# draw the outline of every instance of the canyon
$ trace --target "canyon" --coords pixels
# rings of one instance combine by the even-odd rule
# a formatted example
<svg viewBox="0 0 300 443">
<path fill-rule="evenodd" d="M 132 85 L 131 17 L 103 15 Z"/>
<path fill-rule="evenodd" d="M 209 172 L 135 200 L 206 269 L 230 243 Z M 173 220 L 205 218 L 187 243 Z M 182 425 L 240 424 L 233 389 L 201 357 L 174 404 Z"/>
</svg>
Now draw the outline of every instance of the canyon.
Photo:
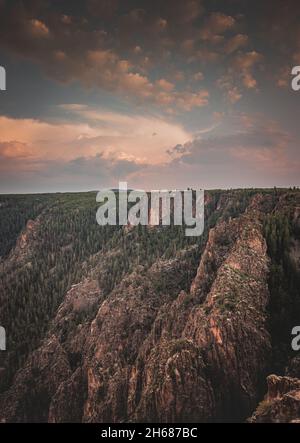
<svg viewBox="0 0 300 443">
<path fill-rule="evenodd" d="M 25 220 L 25 228 L 14 232 L 15 242 L 0 262 L 1 280 L 1 293 L 0 323 L 5 326 L 8 338 L 7 351 L 0 354 L 0 421 L 5 422 L 157 422 L 295 422 L 300 419 L 300 359 L 291 347 L 291 331 L 300 319 L 299 285 L 300 190 L 275 190 L 258 190 L 206 191 L 205 196 L 205 230 L 200 238 L 185 238 L 182 227 L 107 227 L 91 226 L 86 218 L 86 208 L 90 208 L 91 221 L 95 216 L 93 205 L 94 194 L 52 197 L 46 203 L 42 201 L 33 219 Z M 22 347 L 16 316 L 22 311 Z M 2 212 L 8 209 L 9 197 L 3 198 Z M 69 233 L 58 238 L 54 233 L 63 231 Z M 17 279 L 23 283 L 15 288 Z"/>
</svg>

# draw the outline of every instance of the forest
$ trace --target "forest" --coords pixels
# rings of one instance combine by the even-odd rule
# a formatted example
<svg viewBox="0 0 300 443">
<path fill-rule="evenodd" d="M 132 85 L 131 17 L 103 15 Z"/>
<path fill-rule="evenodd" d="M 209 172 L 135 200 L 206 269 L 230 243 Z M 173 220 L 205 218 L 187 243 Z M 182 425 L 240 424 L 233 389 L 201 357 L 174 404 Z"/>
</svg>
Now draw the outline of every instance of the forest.
<svg viewBox="0 0 300 443">
<path fill-rule="evenodd" d="M 252 199 L 262 195 L 263 232 L 270 261 L 268 285 L 271 296 L 268 308 L 268 321 L 272 344 L 272 359 L 270 370 L 282 373 L 288 359 L 294 355 L 291 346 L 291 331 L 300 319 L 300 300 L 299 296 L 300 274 L 297 265 L 300 225 L 295 216 L 299 199 L 299 189 L 275 189 L 217 190 L 205 192 L 205 221 L 203 234 L 198 237 L 186 237 L 183 226 L 99 226 L 96 219 L 97 207 L 96 192 L 28 195 L 0 195 L 0 325 L 6 329 L 6 351 L 0 353 L 0 391 L 4 392 L 10 385 L 18 369 L 22 368 L 30 355 L 44 340 L 55 316 L 69 291 L 88 277 L 93 272 L 101 289 L 102 300 L 108 299 L 117 287 L 124 284 L 132 273 L 140 272 L 142 280 L 153 267 L 162 260 L 181 260 L 185 257 L 184 271 L 176 270 L 178 278 L 181 272 L 180 283 L 164 278 L 152 279 L 152 284 L 157 294 L 174 293 L 174 298 L 181 290 L 189 292 L 212 228 L 230 223 L 247 212 Z M 96 312 L 92 303 L 72 317 L 72 327 L 77 327 L 93 318 Z M 218 238 L 218 248 L 224 252 L 232 240 L 230 230 Z M 218 265 L 213 263 L 207 265 L 208 281 L 216 274 Z M 184 303 L 187 307 L 199 302 L 189 295 Z M 232 309 L 232 300 L 226 302 L 223 309 Z M 68 338 L 69 329 L 60 332 Z"/>
</svg>

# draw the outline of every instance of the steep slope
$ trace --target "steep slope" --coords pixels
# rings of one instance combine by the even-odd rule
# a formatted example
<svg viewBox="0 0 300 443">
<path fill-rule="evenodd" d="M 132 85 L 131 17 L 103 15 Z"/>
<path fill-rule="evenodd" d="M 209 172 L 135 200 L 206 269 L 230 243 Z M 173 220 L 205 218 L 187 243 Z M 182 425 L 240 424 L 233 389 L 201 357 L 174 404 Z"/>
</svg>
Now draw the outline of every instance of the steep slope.
<svg viewBox="0 0 300 443">
<path fill-rule="evenodd" d="M 266 243 L 263 234 L 263 219 L 273 206 L 273 199 L 270 195 L 251 192 L 254 197 L 246 199 L 241 206 L 239 193 L 223 194 L 212 206 L 209 216 L 218 222 L 210 231 L 206 244 L 200 243 L 183 245 L 180 237 L 177 244 L 184 246 L 175 253 L 170 250 L 169 257 L 161 255 L 151 263 L 146 258 L 149 245 L 144 259 L 140 248 L 141 234 L 136 230 L 124 232 L 108 247 L 91 258 L 86 275 L 79 283 L 70 288 L 48 326 L 46 335 L 37 350 L 30 354 L 25 364 L 16 375 L 12 384 L 0 400 L 0 414 L 3 421 L 49 421 L 53 422 L 76 421 L 184 421 L 242 420 L 250 414 L 263 394 L 264 381 L 268 371 L 270 348 L 266 309 L 270 296 L 267 283 L 269 266 Z M 144 241 L 168 238 L 165 244 L 169 246 L 172 229 L 159 232 L 152 231 L 145 234 Z M 131 265 L 115 276 L 113 286 L 109 278 L 113 267 L 129 256 Z M 136 251 L 129 255 L 124 244 Z M 209 198 L 205 204 L 212 204 Z"/>
<path fill-rule="evenodd" d="M 268 387 L 268 391 L 263 401 L 258 406 L 252 417 L 248 421 L 251 423 L 300 423 L 300 378 L 294 378 L 283 376 L 270 375 L 267 379 Z"/>
<path fill-rule="evenodd" d="M 114 227 L 103 228 L 100 237 L 98 226 L 95 220 L 95 202 L 93 196 L 87 195 L 77 197 L 66 195 L 62 195 L 58 197 L 51 196 L 45 197 L 42 210 L 34 220 L 28 219 L 14 246 L 0 262 L 0 324 L 7 330 L 7 353 L 0 353 L 0 367 L 5 368 L 1 372 L 0 391 L 6 387 L 17 369 L 24 364 L 29 353 L 37 347 L 40 341 L 45 335 L 49 323 L 72 283 L 80 281 L 86 271 L 86 261 L 90 259 L 92 254 L 99 251 L 111 240 L 115 233 Z M 16 208 L 14 217 L 19 218 L 19 214 Z M 40 200 L 40 196 L 34 198 Z"/>
<path fill-rule="evenodd" d="M 259 210 L 255 208 L 258 202 L 253 202 L 253 206 L 244 216 L 226 223 L 220 223 L 211 233 L 190 294 L 181 293 L 177 300 L 168 306 L 164 307 L 163 318 L 158 317 L 153 328 L 154 333 L 149 344 L 150 360 L 146 361 L 142 383 L 145 391 L 138 409 L 137 418 L 145 420 L 150 416 L 155 420 L 164 421 L 173 420 L 206 421 L 210 419 L 239 419 L 253 407 L 259 395 L 259 380 L 266 370 L 269 347 L 269 338 L 266 328 L 265 308 L 268 300 L 266 247 L 261 231 L 262 227 L 259 221 Z M 200 287 L 198 292 L 197 281 L 201 286 L 206 277 L 207 261 L 216 268 L 214 281 L 207 293 Z M 220 249 L 220 242 L 226 245 L 226 251 L 219 262 L 212 261 L 210 251 Z M 168 397 L 168 407 L 159 400 Z M 200 292 L 203 303 L 198 303 L 197 296 Z M 189 360 L 198 364 L 188 364 Z M 226 236 L 226 231 L 230 231 L 230 235 Z M 157 368 L 162 368 L 159 375 Z"/>
<path fill-rule="evenodd" d="M 300 194 L 293 192 L 282 195 L 272 212 L 267 219 L 265 230 L 271 262 L 269 281 L 271 296 L 268 308 L 270 321 L 270 328 L 272 347 L 272 364 L 270 370 L 271 374 L 267 378 L 267 391 L 263 399 L 259 404 L 249 421 L 257 423 L 279 423 L 300 422 L 300 360 L 295 351 L 291 348 L 291 331 L 294 326 L 299 325 L 300 313 L 300 299 L 299 295 L 300 281 L 300 264 L 299 260 L 300 250 L 299 244 L 300 236 Z M 273 371 L 280 374 L 276 376 Z"/>
</svg>

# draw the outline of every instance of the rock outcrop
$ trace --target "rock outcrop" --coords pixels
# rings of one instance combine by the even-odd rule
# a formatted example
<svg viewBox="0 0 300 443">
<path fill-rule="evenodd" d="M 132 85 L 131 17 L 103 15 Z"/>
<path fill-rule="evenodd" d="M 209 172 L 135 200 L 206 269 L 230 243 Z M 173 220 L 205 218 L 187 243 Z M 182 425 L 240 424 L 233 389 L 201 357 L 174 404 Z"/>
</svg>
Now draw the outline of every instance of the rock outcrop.
<svg viewBox="0 0 300 443">
<path fill-rule="evenodd" d="M 300 379 L 283 376 L 270 375 L 267 379 L 268 387 L 268 391 L 263 401 L 258 406 L 252 417 L 248 421 L 254 423 L 300 423 Z"/>
<path fill-rule="evenodd" d="M 268 327 L 268 306 L 270 299 L 268 280 L 270 264 L 263 229 L 264 214 L 272 207 L 270 196 L 255 194 L 244 212 L 233 218 L 221 214 L 227 202 L 221 198 L 217 210 L 221 212 L 216 224 L 209 232 L 206 245 L 193 245 L 183 249 L 170 259 L 160 257 L 150 266 L 139 264 L 122 276 L 111 291 L 102 285 L 110 271 L 108 256 L 119 254 L 118 250 L 106 251 L 92 258 L 93 267 L 79 284 L 73 285 L 64 298 L 48 327 L 47 333 L 37 350 L 30 354 L 25 364 L 16 374 L 10 387 L 0 398 L 0 420 L 7 422 L 39 421 L 60 422 L 175 422 L 242 421 L 250 416 L 265 393 L 265 380 L 269 372 L 271 353 L 271 339 Z M 268 376 L 268 395 L 252 417 L 250 421 L 291 421 L 299 419 L 300 381 L 287 375 L 283 377 Z M 124 234 L 132 235 L 132 229 Z"/>
</svg>

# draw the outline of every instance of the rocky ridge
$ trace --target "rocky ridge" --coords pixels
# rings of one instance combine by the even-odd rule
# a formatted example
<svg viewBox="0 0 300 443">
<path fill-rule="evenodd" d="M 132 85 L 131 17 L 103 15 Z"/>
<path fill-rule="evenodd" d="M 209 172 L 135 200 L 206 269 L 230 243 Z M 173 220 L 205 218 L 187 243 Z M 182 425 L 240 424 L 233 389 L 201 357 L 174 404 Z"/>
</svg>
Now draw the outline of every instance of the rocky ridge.
<svg viewBox="0 0 300 443">
<path fill-rule="evenodd" d="M 234 218 L 220 218 L 215 227 L 210 230 L 207 242 L 192 277 L 187 279 L 190 274 L 192 258 L 195 254 L 195 245 L 183 250 L 170 260 L 160 258 L 149 267 L 137 265 L 133 271 L 125 275 L 108 295 L 101 285 L 99 275 L 107 273 L 105 253 L 93 258 L 94 267 L 80 283 L 71 287 L 58 309 L 39 348 L 30 355 L 25 364 L 17 373 L 11 386 L 0 398 L 0 417 L 2 421 L 99 422 L 141 421 L 150 422 L 172 422 L 241 421 L 251 414 L 264 394 L 266 377 L 269 373 L 271 349 L 271 339 L 268 327 L 268 306 L 270 299 L 268 280 L 270 262 L 263 230 L 264 215 L 272 206 L 269 196 L 255 194 L 245 212 Z M 267 402 L 272 404 L 261 420 L 260 409 L 250 421 L 289 421 L 299 419 L 299 380 L 294 378 L 269 376 Z"/>
</svg>

